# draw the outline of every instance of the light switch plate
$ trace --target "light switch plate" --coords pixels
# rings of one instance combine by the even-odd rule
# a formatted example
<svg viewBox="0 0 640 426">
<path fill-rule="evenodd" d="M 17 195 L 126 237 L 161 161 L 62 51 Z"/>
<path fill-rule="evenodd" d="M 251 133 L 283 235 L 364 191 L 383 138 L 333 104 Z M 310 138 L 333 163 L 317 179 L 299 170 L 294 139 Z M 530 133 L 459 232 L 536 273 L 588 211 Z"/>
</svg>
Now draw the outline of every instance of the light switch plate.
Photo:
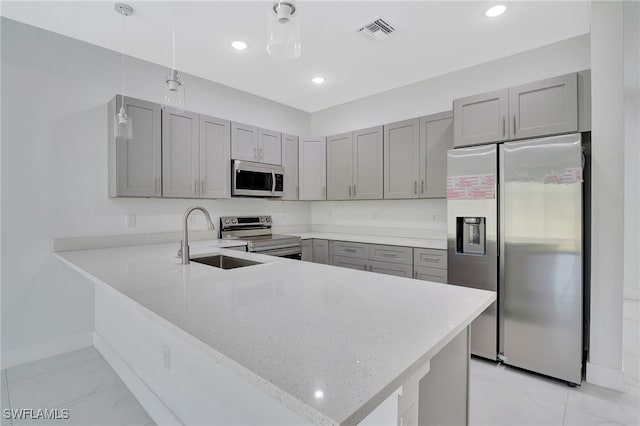
<svg viewBox="0 0 640 426">
<path fill-rule="evenodd" d="M 126 228 L 135 228 L 136 226 L 136 215 L 134 214 L 127 214 L 125 224 Z"/>
</svg>

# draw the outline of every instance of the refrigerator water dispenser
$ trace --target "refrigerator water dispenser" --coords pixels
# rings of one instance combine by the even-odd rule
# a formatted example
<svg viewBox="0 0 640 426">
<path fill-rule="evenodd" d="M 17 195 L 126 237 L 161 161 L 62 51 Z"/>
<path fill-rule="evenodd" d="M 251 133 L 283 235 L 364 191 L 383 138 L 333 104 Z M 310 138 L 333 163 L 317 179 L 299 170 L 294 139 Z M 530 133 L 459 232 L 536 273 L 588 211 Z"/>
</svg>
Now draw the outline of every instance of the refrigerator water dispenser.
<svg viewBox="0 0 640 426">
<path fill-rule="evenodd" d="M 486 238 L 485 217 L 457 217 L 457 252 L 463 254 L 485 255 L 486 251 L 485 236 Z"/>
</svg>

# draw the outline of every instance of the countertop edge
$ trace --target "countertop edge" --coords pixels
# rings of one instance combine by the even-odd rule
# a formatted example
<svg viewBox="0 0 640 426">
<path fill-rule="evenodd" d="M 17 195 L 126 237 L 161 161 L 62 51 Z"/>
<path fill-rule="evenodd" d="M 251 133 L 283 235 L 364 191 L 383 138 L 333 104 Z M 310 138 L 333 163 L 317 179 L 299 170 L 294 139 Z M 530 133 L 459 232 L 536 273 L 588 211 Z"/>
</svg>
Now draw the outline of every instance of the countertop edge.
<svg viewBox="0 0 640 426">
<path fill-rule="evenodd" d="M 61 253 L 53 252 L 54 256 L 62 262 L 95 284 L 99 285 L 116 292 L 130 303 L 135 304 L 160 325 L 184 341 L 194 349 L 199 351 L 213 361 L 237 375 L 237 377 L 260 390 L 295 413 L 308 420 L 313 424 L 338 426 L 340 422 L 330 418 L 313 407 L 296 398 L 270 382 L 234 361 L 182 329 L 103 281 L 63 257 Z"/>
</svg>

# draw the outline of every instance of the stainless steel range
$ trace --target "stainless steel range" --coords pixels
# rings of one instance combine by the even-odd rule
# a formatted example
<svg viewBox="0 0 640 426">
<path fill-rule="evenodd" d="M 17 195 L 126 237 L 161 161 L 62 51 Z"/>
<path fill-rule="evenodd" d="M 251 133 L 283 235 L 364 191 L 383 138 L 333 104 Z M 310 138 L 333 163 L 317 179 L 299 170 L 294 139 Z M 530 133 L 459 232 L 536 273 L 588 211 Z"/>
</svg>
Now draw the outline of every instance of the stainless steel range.
<svg viewBox="0 0 640 426">
<path fill-rule="evenodd" d="M 301 241 L 300 237 L 272 234 L 272 220 L 271 216 L 222 216 L 220 220 L 221 237 L 224 239 L 236 239 L 248 242 L 248 251 L 262 254 L 301 260 Z"/>
</svg>

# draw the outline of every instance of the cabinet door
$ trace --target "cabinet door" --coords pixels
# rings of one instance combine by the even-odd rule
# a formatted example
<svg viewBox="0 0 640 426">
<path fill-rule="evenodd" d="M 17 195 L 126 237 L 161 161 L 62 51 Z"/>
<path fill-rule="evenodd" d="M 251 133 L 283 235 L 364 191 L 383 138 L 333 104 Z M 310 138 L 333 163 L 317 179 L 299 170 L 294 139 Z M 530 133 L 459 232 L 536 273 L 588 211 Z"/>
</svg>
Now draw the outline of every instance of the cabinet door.
<svg viewBox="0 0 640 426">
<path fill-rule="evenodd" d="M 161 134 L 161 105 L 127 97 L 117 96 L 109 104 L 109 121 L 108 125 L 109 133 L 109 196 L 114 197 L 126 196 L 135 197 L 161 197 L 161 151 L 162 147 Z M 124 102 L 125 112 L 132 118 L 133 140 L 116 139 L 113 130 L 113 117 L 121 107 Z"/>
<path fill-rule="evenodd" d="M 447 151 L 453 148 L 453 115 L 452 110 L 444 113 L 436 114 L 420 118 L 420 176 L 420 198 L 446 198 L 447 160 Z"/>
<path fill-rule="evenodd" d="M 459 147 L 507 140 L 509 135 L 508 110 L 508 88 L 488 93 L 453 100 L 454 114 L 454 146 Z"/>
<path fill-rule="evenodd" d="M 301 242 L 302 260 L 305 261 L 311 262 L 313 261 L 313 257 L 312 240 L 307 239 L 309 240 L 302 240 Z"/>
<path fill-rule="evenodd" d="M 298 200 L 298 170 L 299 166 L 298 141 L 298 137 L 292 135 L 282 134 L 282 164 L 284 168 L 284 190 L 282 200 Z"/>
<path fill-rule="evenodd" d="M 231 122 L 231 158 L 233 159 L 258 162 L 258 129 L 255 127 L 235 122 Z"/>
<path fill-rule="evenodd" d="M 370 244 L 339 241 L 333 241 L 333 255 L 338 256 L 358 258 L 369 260 L 369 245 Z"/>
<path fill-rule="evenodd" d="M 281 140 L 282 136 L 281 133 L 264 129 L 259 129 L 258 138 L 258 161 L 262 163 L 281 165 L 282 163 L 282 151 Z"/>
<path fill-rule="evenodd" d="M 371 261 L 369 269 L 372 272 L 403 277 L 408 278 L 412 278 L 413 273 L 411 265 L 402 264 L 376 261 Z"/>
<path fill-rule="evenodd" d="M 162 123 L 162 155 L 163 197 L 198 198 L 200 193 L 199 156 L 199 115 L 188 111 L 180 112 L 164 107 L 162 114 L 163 118 Z"/>
<path fill-rule="evenodd" d="M 384 199 L 418 198 L 419 163 L 419 118 L 389 124 L 384 126 Z"/>
<path fill-rule="evenodd" d="M 327 138 L 327 200 L 346 200 L 352 198 L 353 155 L 352 138 L 352 132 L 342 134 L 328 137 Z"/>
<path fill-rule="evenodd" d="M 230 198 L 231 179 L 230 144 L 230 122 L 222 119 L 200 115 L 200 151 L 199 155 L 200 165 L 200 196 L 203 198 Z"/>
<path fill-rule="evenodd" d="M 428 281 L 440 283 L 447 283 L 447 269 L 442 269 L 432 268 L 420 266 L 415 266 L 414 271 L 414 277 L 415 279 Z"/>
<path fill-rule="evenodd" d="M 313 255 L 313 263 L 329 264 L 329 247 L 328 240 L 313 239 L 312 245 Z"/>
<path fill-rule="evenodd" d="M 338 256 L 333 256 L 332 266 L 335 266 L 347 268 L 351 269 L 367 271 L 369 262 L 368 260 L 348 257 Z"/>
<path fill-rule="evenodd" d="M 509 109 L 511 116 L 510 139 L 528 138 L 570 132 L 576 132 L 578 128 L 578 112 L 577 73 L 565 75 L 515 87 L 509 89 Z"/>
<path fill-rule="evenodd" d="M 370 245 L 370 260 L 393 263 L 399 263 L 411 266 L 413 263 L 413 249 L 410 247 L 397 246 L 381 245 Z"/>
<path fill-rule="evenodd" d="M 443 269 L 447 270 L 447 250 L 430 249 L 422 248 L 414 248 L 414 266 L 420 266 L 430 268 Z"/>
<path fill-rule="evenodd" d="M 359 199 L 383 199 L 383 126 L 378 126 L 371 128 L 353 132 L 353 189 L 352 198 Z"/>
<path fill-rule="evenodd" d="M 323 137 L 305 137 L 300 139 L 299 150 L 299 200 L 326 200 L 326 139 Z"/>
</svg>

